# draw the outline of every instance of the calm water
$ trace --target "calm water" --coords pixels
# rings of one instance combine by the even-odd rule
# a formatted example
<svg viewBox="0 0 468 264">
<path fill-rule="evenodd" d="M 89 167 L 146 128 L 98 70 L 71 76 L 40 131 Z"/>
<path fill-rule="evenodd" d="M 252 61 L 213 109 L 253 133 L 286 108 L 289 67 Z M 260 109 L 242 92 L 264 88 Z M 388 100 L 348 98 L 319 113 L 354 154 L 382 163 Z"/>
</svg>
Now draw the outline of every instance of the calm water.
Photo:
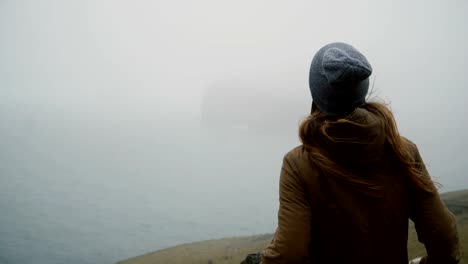
<svg viewBox="0 0 468 264">
<path fill-rule="evenodd" d="M 147 126 L 137 122 L 132 124 L 99 120 L 85 121 L 44 120 L 40 122 L 19 122 L 12 119 L 4 123 L 1 134 L 0 167 L 0 263 L 44 264 L 65 263 L 111 263 L 130 257 L 181 243 L 214 238 L 272 232 L 275 226 L 278 174 L 282 156 L 294 140 L 277 135 L 258 135 L 242 129 L 218 131 L 192 126 L 179 127 Z"/>
<path fill-rule="evenodd" d="M 283 154 L 297 143 L 295 128 L 291 125 L 291 131 L 258 130 L 248 129 L 244 126 L 230 127 L 202 127 L 197 123 L 181 125 L 175 122 L 157 122 L 152 120 L 122 119 L 109 120 L 104 118 L 89 116 L 81 118 L 46 112 L 40 115 L 0 112 L 0 202 L 0 264 L 111 263 L 134 256 L 182 243 L 215 238 L 273 232 L 276 224 L 278 178 Z M 435 175 L 444 175 L 451 171 L 436 162 L 440 157 L 433 160 Z M 461 166 L 452 168 L 454 175 L 466 170 Z M 467 187 L 451 183 L 459 189 Z M 425 151 L 429 154 L 438 152 Z"/>
</svg>

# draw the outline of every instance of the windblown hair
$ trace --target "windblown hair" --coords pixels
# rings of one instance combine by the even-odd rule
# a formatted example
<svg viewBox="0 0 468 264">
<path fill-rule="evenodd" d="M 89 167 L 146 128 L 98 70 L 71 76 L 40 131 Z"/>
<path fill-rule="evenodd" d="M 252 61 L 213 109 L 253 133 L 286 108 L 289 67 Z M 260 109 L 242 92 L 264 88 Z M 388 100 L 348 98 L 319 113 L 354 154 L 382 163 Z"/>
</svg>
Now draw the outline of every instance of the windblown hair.
<svg viewBox="0 0 468 264">
<path fill-rule="evenodd" d="M 369 179 L 365 177 L 361 177 L 356 171 L 351 170 L 336 160 L 327 148 L 327 144 L 323 144 L 323 141 L 333 142 L 334 144 L 339 146 L 348 143 L 360 143 L 358 142 L 352 142 L 354 138 L 347 138 L 335 137 L 328 132 L 341 128 L 344 124 L 348 127 L 365 128 L 366 124 L 353 119 L 353 114 L 343 118 L 328 116 L 316 108 L 301 124 L 299 130 L 299 135 L 303 144 L 308 151 L 311 159 L 319 169 L 344 181 L 371 195 L 380 193 L 382 188 L 379 184 L 374 183 Z M 385 146 L 390 152 L 392 157 L 399 164 L 402 171 L 412 185 L 426 192 L 432 192 L 436 191 L 436 187 L 427 172 L 422 169 L 422 161 L 415 161 L 415 150 L 411 143 L 400 136 L 394 117 L 392 113 L 385 104 L 376 102 L 369 102 L 359 107 L 375 115 L 382 126 L 382 131 L 385 135 Z"/>
</svg>

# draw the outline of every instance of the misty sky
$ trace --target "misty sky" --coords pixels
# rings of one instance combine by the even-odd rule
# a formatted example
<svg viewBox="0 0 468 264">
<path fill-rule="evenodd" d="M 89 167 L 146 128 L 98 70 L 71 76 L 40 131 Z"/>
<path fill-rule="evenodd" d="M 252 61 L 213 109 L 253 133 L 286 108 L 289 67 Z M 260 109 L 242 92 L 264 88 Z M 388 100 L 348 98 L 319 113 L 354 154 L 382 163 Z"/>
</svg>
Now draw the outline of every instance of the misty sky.
<svg viewBox="0 0 468 264">
<path fill-rule="evenodd" d="M 54 1 L 48 0 L 32 1 L 0 0 L 0 112 L 3 119 L 17 120 L 22 118 L 30 120 L 59 116 L 63 119 L 118 120 L 123 127 L 130 120 L 169 120 L 173 122 L 200 122 L 205 115 L 228 113 L 232 128 L 251 129 L 251 125 L 276 124 L 271 129 L 292 131 L 285 140 L 293 145 L 299 142 L 295 134 L 297 124 L 307 113 L 311 101 L 307 83 L 309 65 L 313 55 L 324 44 L 336 41 L 348 42 L 366 54 L 374 69 L 372 80 L 375 86 L 374 94 L 392 105 L 402 133 L 417 143 L 434 177 L 449 189 L 468 188 L 466 177 L 468 121 L 466 106 L 468 79 L 468 2 L 461 0 L 417 1 L 228 1 L 211 0 L 189 1 L 174 0 L 170 1 Z M 252 115 L 256 115 L 254 124 L 242 121 Z"/>
<path fill-rule="evenodd" d="M 128 1 L 118 0 L 0 0 L 0 214 L 0 263 L 114 263 L 119 260 L 174 245 L 207 239 L 274 232 L 278 202 L 278 181 L 283 155 L 299 143 L 297 133 L 298 123 L 310 112 L 311 98 L 308 85 L 308 71 L 313 54 L 323 45 L 337 41 L 350 43 L 366 55 L 373 67 L 371 82 L 374 88 L 371 97 L 390 103 L 402 134 L 416 143 L 432 177 L 443 186 L 441 192 L 468 188 L 468 111 L 466 105 L 468 94 L 468 0 L 327 1 L 201 0 Z"/>
</svg>

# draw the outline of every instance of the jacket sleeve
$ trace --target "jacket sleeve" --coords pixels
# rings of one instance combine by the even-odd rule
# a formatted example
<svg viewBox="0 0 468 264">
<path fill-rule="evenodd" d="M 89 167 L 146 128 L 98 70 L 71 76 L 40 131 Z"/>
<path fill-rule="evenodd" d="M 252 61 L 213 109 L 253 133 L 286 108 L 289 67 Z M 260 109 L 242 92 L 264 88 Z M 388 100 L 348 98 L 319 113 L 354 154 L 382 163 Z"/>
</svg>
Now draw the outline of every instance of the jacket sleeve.
<svg viewBox="0 0 468 264">
<path fill-rule="evenodd" d="M 427 256 L 423 257 L 420 264 L 447 264 L 458 263 L 460 258 L 459 241 L 455 217 L 446 207 L 442 201 L 437 191 L 430 193 L 414 188 L 411 193 L 410 212 L 410 219 L 414 222 L 419 241 L 425 245 Z M 415 162 L 424 175 L 430 177 L 416 146 L 412 142 Z"/>
<path fill-rule="evenodd" d="M 273 239 L 268 247 L 263 251 L 262 264 L 277 263 L 302 263 L 308 258 L 308 249 L 310 238 L 310 218 L 311 216 L 310 207 L 306 197 L 305 187 L 299 177 L 296 169 L 292 160 L 286 155 L 283 161 L 280 177 L 279 196 L 278 226 Z"/>
</svg>

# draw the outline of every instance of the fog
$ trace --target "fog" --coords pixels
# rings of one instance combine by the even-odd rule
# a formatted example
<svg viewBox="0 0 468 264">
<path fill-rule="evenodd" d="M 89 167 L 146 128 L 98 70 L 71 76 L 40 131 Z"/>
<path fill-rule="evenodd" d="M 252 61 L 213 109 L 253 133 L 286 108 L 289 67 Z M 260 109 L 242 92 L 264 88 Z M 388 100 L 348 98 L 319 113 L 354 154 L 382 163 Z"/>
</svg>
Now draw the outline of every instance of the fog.
<svg viewBox="0 0 468 264">
<path fill-rule="evenodd" d="M 92 1 L 24 1 L 0 0 L 0 263 L 109 263 L 169 246 L 198 240 L 273 232 L 276 225 L 279 172 L 283 155 L 298 143 L 297 126 L 310 110 L 311 99 L 308 84 L 308 71 L 313 54 L 326 43 L 338 41 L 350 43 L 366 55 L 374 70 L 371 80 L 374 88 L 371 97 L 390 103 L 402 134 L 417 144 L 432 176 L 442 185 L 441 192 L 468 188 L 467 170 L 468 124 L 466 105 L 468 81 L 468 3 L 462 0 L 418 1 L 180 1 Z"/>
</svg>

